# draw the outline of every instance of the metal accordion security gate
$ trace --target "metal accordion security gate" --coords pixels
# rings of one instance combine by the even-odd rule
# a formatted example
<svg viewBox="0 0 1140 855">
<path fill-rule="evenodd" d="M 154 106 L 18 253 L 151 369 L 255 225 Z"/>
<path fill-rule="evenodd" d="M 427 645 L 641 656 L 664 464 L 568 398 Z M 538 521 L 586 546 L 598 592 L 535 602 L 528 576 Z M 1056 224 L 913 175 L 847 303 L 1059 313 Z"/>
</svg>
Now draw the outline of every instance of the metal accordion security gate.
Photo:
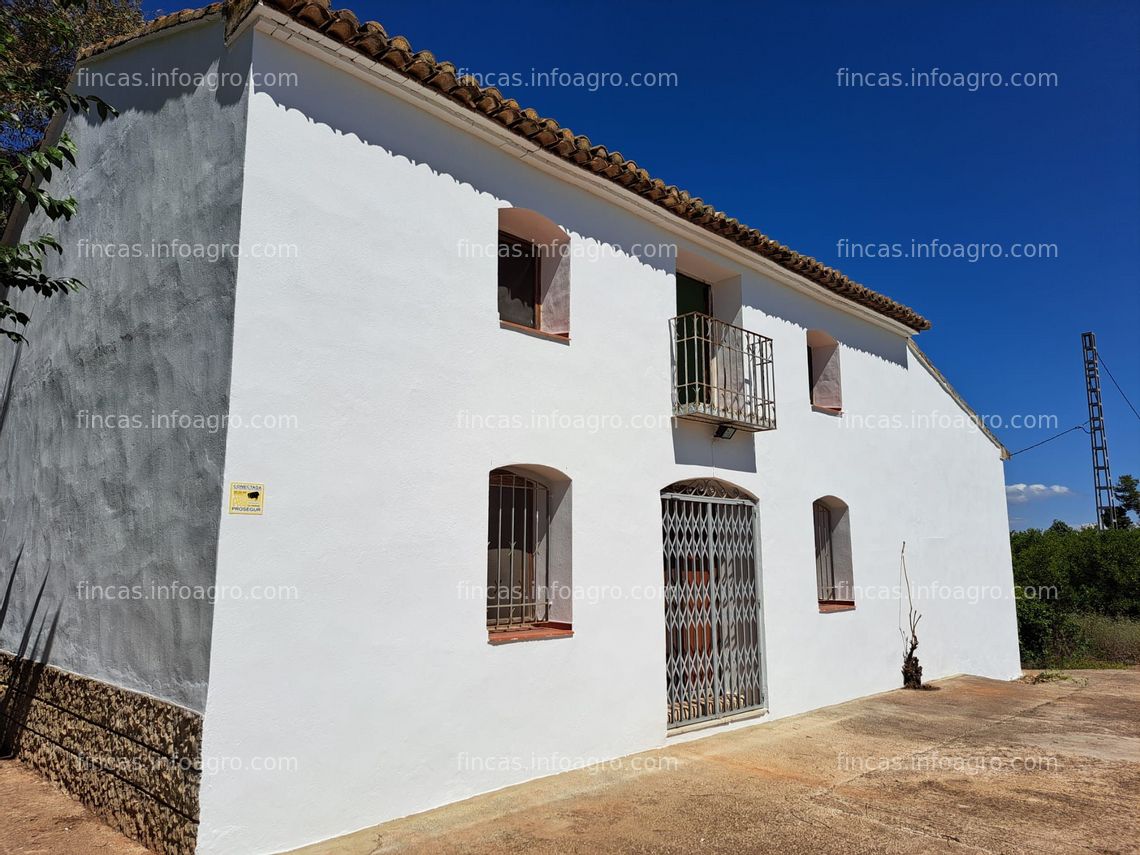
<svg viewBox="0 0 1140 855">
<path fill-rule="evenodd" d="M 761 617 L 756 542 L 757 507 L 753 499 L 740 490 L 711 479 L 676 483 L 662 490 L 663 547 L 668 705 L 668 727 L 675 728 L 764 708 L 761 648 Z"/>
</svg>

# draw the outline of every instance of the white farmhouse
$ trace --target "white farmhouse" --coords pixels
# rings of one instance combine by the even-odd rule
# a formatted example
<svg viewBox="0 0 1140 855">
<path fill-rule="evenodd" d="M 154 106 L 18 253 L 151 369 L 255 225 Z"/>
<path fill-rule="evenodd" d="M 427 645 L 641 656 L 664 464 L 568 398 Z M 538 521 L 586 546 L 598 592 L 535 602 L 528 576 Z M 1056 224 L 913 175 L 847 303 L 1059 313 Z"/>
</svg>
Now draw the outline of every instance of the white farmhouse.
<svg viewBox="0 0 1140 855">
<path fill-rule="evenodd" d="M 34 303 L 30 346 L 0 351 L 6 402 L 0 427 L 0 741 L 121 828 L 161 852 L 266 853 L 286 850 L 578 765 L 763 722 L 900 686 L 906 606 L 899 561 L 903 544 L 921 618 L 919 655 L 928 679 L 963 673 L 1013 679 L 1019 671 L 1001 447 L 912 342 L 930 324 L 915 312 L 752 230 L 597 144 L 455 73 L 454 67 L 321 0 L 272 0 L 179 13 L 84 53 L 75 86 L 118 107 L 117 120 L 70 119 L 81 162 L 51 189 L 78 197 L 80 215 L 58 229 L 67 268 L 91 287 L 73 298 Z"/>
</svg>

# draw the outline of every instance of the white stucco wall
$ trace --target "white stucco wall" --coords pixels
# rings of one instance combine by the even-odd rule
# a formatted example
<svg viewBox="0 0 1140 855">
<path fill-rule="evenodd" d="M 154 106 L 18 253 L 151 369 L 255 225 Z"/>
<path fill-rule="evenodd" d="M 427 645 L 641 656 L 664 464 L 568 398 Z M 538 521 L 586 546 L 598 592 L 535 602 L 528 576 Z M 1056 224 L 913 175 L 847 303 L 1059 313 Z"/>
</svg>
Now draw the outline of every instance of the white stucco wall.
<svg viewBox="0 0 1140 855">
<path fill-rule="evenodd" d="M 200 852 L 277 852 L 548 773 L 551 764 L 610 758 L 666 743 L 663 604 L 634 594 L 661 585 L 660 488 L 681 478 L 716 475 L 759 495 L 768 692 L 771 719 L 899 686 L 902 650 L 897 600 L 861 599 L 853 613 L 819 614 L 815 592 L 811 501 L 829 493 L 849 503 L 856 586 L 897 585 L 901 542 L 906 539 L 914 581 L 1012 585 L 1000 453 L 983 435 L 969 430 L 858 430 L 808 406 L 805 329 L 825 329 L 841 341 L 845 408 L 851 414 L 959 413 L 952 399 L 907 350 L 905 338 L 801 295 L 725 258 L 709 260 L 741 276 L 742 324 L 774 339 L 779 429 L 715 443 L 708 426 L 669 424 L 669 320 L 675 309 L 673 261 L 617 254 L 572 258 L 570 346 L 499 328 L 494 257 L 462 257 L 462 244 L 494 246 L 500 205 L 534 208 L 558 223 L 578 245 L 678 244 L 677 237 L 295 49 L 258 34 L 254 44 L 254 71 L 297 71 L 299 86 L 255 90 L 250 97 L 242 244 L 297 242 L 297 258 L 243 259 L 237 289 L 231 399 L 233 413 L 296 415 L 295 428 L 228 433 L 224 477 L 267 484 L 263 517 L 222 516 L 218 584 L 296 586 L 295 601 L 220 601 L 216 606 L 203 753 L 226 768 L 203 777 Z M 462 595 L 485 577 L 487 472 L 510 463 L 554 466 L 573 480 L 573 578 L 585 593 L 574 602 L 574 638 L 488 646 L 482 599 Z M 949 599 L 923 603 L 919 653 L 928 677 L 967 672 L 1008 679 L 1019 672 L 1012 600 L 989 600 L 974 605 Z M 625 429 L 474 429 L 470 416 L 620 417 Z M 291 758 L 276 771 L 254 771 L 255 758 Z"/>
</svg>

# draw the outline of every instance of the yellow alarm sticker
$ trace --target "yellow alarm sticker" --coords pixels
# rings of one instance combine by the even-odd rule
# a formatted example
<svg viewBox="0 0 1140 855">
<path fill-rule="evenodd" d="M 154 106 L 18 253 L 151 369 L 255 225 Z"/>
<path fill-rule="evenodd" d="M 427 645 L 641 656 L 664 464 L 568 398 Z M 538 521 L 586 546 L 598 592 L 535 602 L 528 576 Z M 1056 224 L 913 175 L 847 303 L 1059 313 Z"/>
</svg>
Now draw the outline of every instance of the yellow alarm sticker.
<svg viewBox="0 0 1140 855">
<path fill-rule="evenodd" d="M 262 515 L 264 508 L 264 500 L 265 492 L 263 483 L 231 482 L 230 489 L 229 513 L 244 515 Z"/>
</svg>

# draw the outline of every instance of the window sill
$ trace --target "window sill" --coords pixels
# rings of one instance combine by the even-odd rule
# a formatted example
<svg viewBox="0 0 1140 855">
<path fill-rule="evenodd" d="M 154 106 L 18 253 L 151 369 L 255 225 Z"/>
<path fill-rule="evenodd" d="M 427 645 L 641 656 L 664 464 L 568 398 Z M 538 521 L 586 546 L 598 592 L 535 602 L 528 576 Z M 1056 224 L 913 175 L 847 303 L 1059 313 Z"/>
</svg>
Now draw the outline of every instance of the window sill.
<svg viewBox="0 0 1140 855">
<path fill-rule="evenodd" d="M 533 337 L 556 342 L 567 345 L 570 345 L 570 338 L 568 333 L 564 334 L 559 334 L 547 332 L 538 329 L 507 321 L 500 320 L 500 328 L 516 331 Z"/>
<path fill-rule="evenodd" d="M 821 406 L 813 404 L 812 403 L 811 408 L 814 412 L 835 416 L 840 416 L 844 414 L 842 408 Z"/>
<path fill-rule="evenodd" d="M 844 601 L 818 601 L 819 613 L 828 613 L 848 611 L 854 611 L 856 607 L 854 602 Z"/>
<path fill-rule="evenodd" d="M 517 642 L 534 641 L 559 638 L 571 638 L 574 634 L 570 624 L 553 623 L 543 624 L 511 630 L 492 630 L 488 632 L 488 644 L 495 646 Z"/>
</svg>

